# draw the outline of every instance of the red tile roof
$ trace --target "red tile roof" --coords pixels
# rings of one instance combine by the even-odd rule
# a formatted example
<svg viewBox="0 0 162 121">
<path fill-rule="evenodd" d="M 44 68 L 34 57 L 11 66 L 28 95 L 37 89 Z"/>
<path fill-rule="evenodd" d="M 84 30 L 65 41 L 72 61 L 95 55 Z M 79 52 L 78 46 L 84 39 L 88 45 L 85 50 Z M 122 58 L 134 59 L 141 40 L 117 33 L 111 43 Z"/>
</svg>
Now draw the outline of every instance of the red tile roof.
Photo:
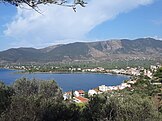
<svg viewBox="0 0 162 121">
<path fill-rule="evenodd" d="M 79 94 L 83 94 L 86 93 L 82 90 L 78 90 Z"/>
<path fill-rule="evenodd" d="M 90 100 L 81 96 L 77 97 L 74 97 L 84 103 L 86 103 Z"/>
<path fill-rule="evenodd" d="M 65 92 L 67 93 L 65 94 L 72 95 L 72 92 L 70 91 L 69 92 Z"/>
</svg>

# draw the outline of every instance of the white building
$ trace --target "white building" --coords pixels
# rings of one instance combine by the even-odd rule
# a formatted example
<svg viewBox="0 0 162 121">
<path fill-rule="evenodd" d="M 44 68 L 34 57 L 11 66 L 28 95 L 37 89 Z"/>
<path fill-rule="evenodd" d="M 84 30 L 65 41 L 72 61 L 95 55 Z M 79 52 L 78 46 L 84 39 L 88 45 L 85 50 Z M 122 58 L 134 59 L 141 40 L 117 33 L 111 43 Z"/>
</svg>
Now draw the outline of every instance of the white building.
<svg viewBox="0 0 162 121">
<path fill-rule="evenodd" d="M 152 72 L 148 70 L 145 69 L 144 71 L 144 75 L 150 78 L 154 77 L 153 76 Z"/>
<path fill-rule="evenodd" d="M 75 97 L 79 97 L 80 96 L 78 91 L 74 91 L 74 95 Z"/>
<path fill-rule="evenodd" d="M 131 85 L 126 83 L 122 83 L 119 87 L 120 90 L 125 89 L 123 88 L 129 87 L 130 89 Z"/>
<path fill-rule="evenodd" d="M 131 84 L 135 84 L 136 82 L 136 80 L 132 81 L 131 80 L 126 83 Z"/>
<path fill-rule="evenodd" d="M 156 71 L 158 67 L 153 65 L 150 66 L 151 71 Z"/>
<path fill-rule="evenodd" d="M 97 92 L 96 91 L 92 89 L 93 90 L 89 90 L 88 92 L 88 96 L 92 96 L 97 94 Z"/>
<path fill-rule="evenodd" d="M 99 91 L 105 92 L 109 90 L 108 86 L 102 85 L 100 86 L 99 87 Z"/>
<path fill-rule="evenodd" d="M 84 96 L 85 94 L 86 93 L 82 90 L 76 90 L 78 91 L 74 91 L 73 95 L 74 93 L 74 96 L 79 97 L 80 96 Z"/>
<path fill-rule="evenodd" d="M 63 95 L 64 100 L 67 100 L 72 99 L 72 92 L 71 91 L 69 92 L 65 92 Z"/>
</svg>

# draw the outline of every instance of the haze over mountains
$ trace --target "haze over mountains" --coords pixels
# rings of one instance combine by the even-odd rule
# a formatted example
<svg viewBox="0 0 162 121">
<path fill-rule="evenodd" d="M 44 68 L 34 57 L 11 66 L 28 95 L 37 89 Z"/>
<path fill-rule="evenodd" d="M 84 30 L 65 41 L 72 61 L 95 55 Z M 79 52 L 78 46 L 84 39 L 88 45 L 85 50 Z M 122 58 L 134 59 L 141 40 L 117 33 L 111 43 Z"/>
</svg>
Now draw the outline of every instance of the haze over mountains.
<svg viewBox="0 0 162 121">
<path fill-rule="evenodd" d="M 125 39 L 117 40 L 113 40 L 94 42 L 85 43 L 81 42 L 72 43 L 68 44 L 56 45 L 40 49 L 30 48 L 15 48 L 0 52 L 0 63 L 45 63 L 62 62 L 87 61 L 95 62 L 102 61 L 126 60 L 134 60 L 138 59 L 141 60 L 154 60 L 159 59 L 157 60 L 162 60 L 162 41 L 151 38 L 138 38 L 140 39 L 131 40 Z"/>
</svg>

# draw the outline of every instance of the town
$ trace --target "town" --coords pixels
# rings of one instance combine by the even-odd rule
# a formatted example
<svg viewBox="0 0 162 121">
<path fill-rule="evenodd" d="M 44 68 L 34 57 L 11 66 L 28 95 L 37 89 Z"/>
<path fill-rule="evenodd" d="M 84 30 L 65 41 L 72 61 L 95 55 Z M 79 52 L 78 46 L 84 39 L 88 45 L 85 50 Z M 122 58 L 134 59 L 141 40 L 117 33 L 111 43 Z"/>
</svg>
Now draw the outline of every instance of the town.
<svg viewBox="0 0 162 121">
<path fill-rule="evenodd" d="M 72 101 L 76 103 L 86 103 L 89 101 L 89 97 L 99 94 L 106 93 L 106 92 L 111 93 L 117 91 L 123 90 L 127 88 L 132 90 L 133 92 L 132 85 L 134 85 L 135 84 L 141 75 L 148 77 L 151 81 L 154 77 L 153 73 L 155 73 L 158 69 L 162 67 L 162 65 L 158 63 L 155 65 L 150 65 L 150 68 L 146 69 L 143 67 L 137 66 L 139 67 L 126 67 L 126 69 L 106 69 L 102 67 L 90 68 L 80 68 L 72 67 L 67 67 L 63 69 L 59 67 L 55 66 L 46 66 L 28 65 L 5 65 L 4 68 L 9 69 L 24 70 L 21 72 L 26 73 L 31 73 L 38 72 L 43 73 L 41 72 L 54 73 L 58 73 L 56 72 L 63 73 L 78 73 L 76 72 L 85 73 L 95 73 L 114 74 L 120 74 L 130 76 L 130 79 L 128 80 L 124 80 L 120 85 L 112 86 L 105 85 L 101 85 L 92 89 L 90 89 L 86 92 L 83 90 L 82 89 L 78 90 L 73 90 L 66 92 L 64 92 L 63 96 L 64 100 L 68 101 Z M 162 83 L 162 82 L 150 82 L 151 84 L 156 85 L 161 85 Z"/>
<path fill-rule="evenodd" d="M 156 70 L 162 66 L 160 65 L 162 64 L 158 63 L 155 65 L 149 65 L 151 66 L 147 69 L 143 67 L 139 66 L 137 67 L 131 67 L 127 66 L 127 67 L 123 69 L 123 68 L 108 69 L 103 67 L 88 68 L 84 67 L 74 66 L 63 66 L 47 65 L 36 65 L 32 64 L 28 65 L 0 65 L 1 69 L 2 68 L 10 69 L 21 70 L 22 73 L 34 73 L 36 72 L 41 73 L 45 72 L 50 73 L 75 73 L 79 72 L 84 73 L 107 73 L 118 74 L 134 76 L 138 76 L 142 73 L 147 76 L 151 78 L 152 78 L 152 72 L 156 71 Z"/>
<path fill-rule="evenodd" d="M 142 75 L 149 78 L 150 80 L 154 78 L 153 73 L 157 71 L 157 69 L 161 68 L 162 66 L 162 65 L 159 64 L 155 66 L 153 65 L 151 65 L 149 69 L 144 69 L 143 67 L 133 68 L 127 67 L 127 69 L 121 69 L 105 70 L 104 68 L 100 67 L 92 69 L 85 69 L 81 71 L 86 72 L 100 72 L 118 74 L 130 75 L 132 77 L 128 80 L 125 80 L 124 82 L 119 85 L 115 86 L 110 86 L 102 85 L 98 87 L 93 89 L 89 89 L 88 92 L 86 92 L 82 90 L 74 90 L 67 92 L 66 92 L 63 94 L 64 100 L 70 100 L 76 103 L 86 103 L 90 100 L 88 98 L 95 95 L 100 94 L 107 92 L 107 93 L 111 93 L 115 91 L 119 91 L 124 89 L 127 88 L 131 89 L 132 92 L 134 90 L 130 88 L 138 81 L 139 78 L 137 77 Z M 162 82 L 149 82 L 153 85 L 161 85 L 162 83 Z M 162 91 L 162 88 L 161 89 Z"/>
</svg>

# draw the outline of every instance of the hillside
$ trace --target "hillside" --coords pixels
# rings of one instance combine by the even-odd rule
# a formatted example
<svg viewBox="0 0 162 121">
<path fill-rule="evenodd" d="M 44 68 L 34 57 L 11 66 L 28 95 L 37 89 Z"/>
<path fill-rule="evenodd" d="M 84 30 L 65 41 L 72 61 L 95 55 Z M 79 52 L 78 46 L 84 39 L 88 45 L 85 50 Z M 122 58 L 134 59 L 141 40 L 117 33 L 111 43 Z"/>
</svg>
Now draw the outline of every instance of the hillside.
<svg viewBox="0 0 162 121">
<path fill-rule="evenodd" d="M 99 61 L 103 61 L 124 60 L 128 60 L 137 59 L 142 60 L 146 59 L 147 60 L 162 59 L 162 41 L 153 39 L 154 38 L 138 38 L 140 39 L 131 40 L 125 39 L 117 40 L 113 40 L 94 42 L 85 43 L 81 42 L 72 43 L 68 44 L 56 45 L 40 49 L 28 48 L 15 48 L 0 52 L 0 63 L 38 63 L 57 62 L 63 62 L 84 61 L 94 61 L 92 62 Z"/>
</svg>

